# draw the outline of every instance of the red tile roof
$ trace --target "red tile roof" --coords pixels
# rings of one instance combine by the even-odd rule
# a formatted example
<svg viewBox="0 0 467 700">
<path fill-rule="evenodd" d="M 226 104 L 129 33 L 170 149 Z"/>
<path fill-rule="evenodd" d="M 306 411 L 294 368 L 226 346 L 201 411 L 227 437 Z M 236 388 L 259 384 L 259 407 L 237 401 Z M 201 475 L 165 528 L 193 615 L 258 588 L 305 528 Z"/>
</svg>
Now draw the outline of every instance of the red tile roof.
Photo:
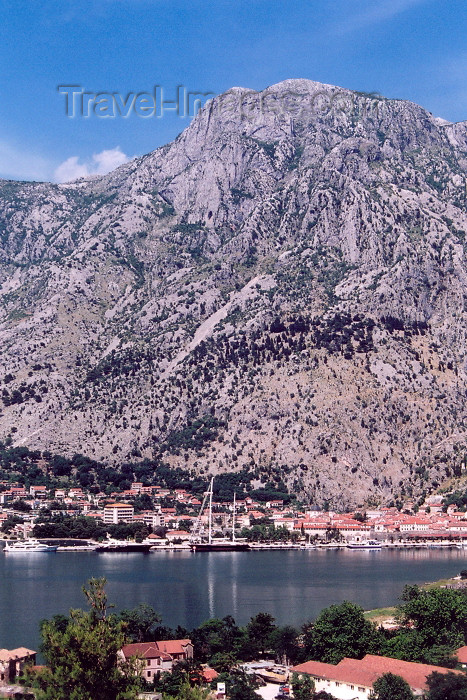
<svg viewBox="0 0 467 700">
<path fill-rule="evenodd" d="M 204 668 L 202 672 L 203 677 L 205 681 L 209 683 L 216 679 L 219 675 L 217 671 L 215 669 L 209 668 Z"/>
<path fill-rule="evenodd" d="M 183 639 L 181 640 L 172 640 L 158 641 L 157 644 L 158 648 L 170 654 L 180 654 L 186 651 L 185 647 L 192 644 L 190 639 Z"/>
<path fill-rule="evenodd" d="M 371 688 L 376 680 L 384 674 L 389 672 L 404 678 L 414 691 L 422 691 L 427 689 L 426 680 L 427 676 L 434 672 L 447 673 L 452 670 L 441 667 L 425 664 L 402 661 L 397 659 L 367 654 L 362 660 L 345 658 L 337 665 L 328 664 L 320 662 L 310 661 L 295 667 L 293 670 L 329 680 L 353 684 Z M 458 670 L 453 673 L 464 673 Z"/>
<path fill-rule="evenodd" d="M 136 656 L 142 658 L 161 658 L 165 660 L 171 660 L 171 655 L 158 649 L 157 642 L 148 642 L 146 643 L 137 643 L 125 645 L 122 649 L 125 658 Z"/>
</svg>

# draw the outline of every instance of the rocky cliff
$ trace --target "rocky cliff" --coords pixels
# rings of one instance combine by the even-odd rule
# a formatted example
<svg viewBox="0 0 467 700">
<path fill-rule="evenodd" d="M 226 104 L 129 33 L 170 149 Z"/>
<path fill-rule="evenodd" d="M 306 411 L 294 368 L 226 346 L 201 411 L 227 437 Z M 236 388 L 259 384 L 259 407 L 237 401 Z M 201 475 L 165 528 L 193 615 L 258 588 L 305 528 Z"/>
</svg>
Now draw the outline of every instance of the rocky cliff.
<svg viewBox="0 0 467 700">
<path fill-rule="evenodd" d="M 66 453 L 79 452 L 115 463 L 158 454 L 170 464 L 191 467 L 200 472 L 250 469 L 264 482 L 281 480 L 313 500 L 340 506 L 382 502 L 422 492 L 463 467 L 466 432 L 467 166 L 467 123 L 452 124 L 436 118 L 417 105 L 304 80 L 290 80 L 258 93 L 237 87 L 209 102 L 177 140 L 106 175 L 63 185 L 0 181 L 0 408 L 0 439 L 10 436 L 14 444 Z"/>
</svg>

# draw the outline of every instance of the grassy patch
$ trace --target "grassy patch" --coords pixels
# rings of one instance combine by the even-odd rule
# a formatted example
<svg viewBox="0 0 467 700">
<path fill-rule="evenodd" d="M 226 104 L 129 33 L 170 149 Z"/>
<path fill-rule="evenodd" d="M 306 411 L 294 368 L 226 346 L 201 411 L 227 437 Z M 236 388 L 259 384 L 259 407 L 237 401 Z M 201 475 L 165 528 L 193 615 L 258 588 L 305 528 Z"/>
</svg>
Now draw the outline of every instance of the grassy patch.
<svg viewBox="0 0 467 700">
<path fill-rule="evenodd" d="M 420 588 L 424 590 L 431 590 L 449 585 L 457 584 L 459 583 L 459 579 L 452 577 L 450 578 L 442 579 L 435 582 L 431 582 L 421 585 Z"/>
<path fill-rule="evenodd" d="M 373 610 L 367 611 L 366 610 L 364 614 L 366 619 L 370 620 L 378 624 L 387 619 L 392 618 L 396 615 L 397 609 L 394 605 L 393 607 L 378 608 Z"/>
</svg>

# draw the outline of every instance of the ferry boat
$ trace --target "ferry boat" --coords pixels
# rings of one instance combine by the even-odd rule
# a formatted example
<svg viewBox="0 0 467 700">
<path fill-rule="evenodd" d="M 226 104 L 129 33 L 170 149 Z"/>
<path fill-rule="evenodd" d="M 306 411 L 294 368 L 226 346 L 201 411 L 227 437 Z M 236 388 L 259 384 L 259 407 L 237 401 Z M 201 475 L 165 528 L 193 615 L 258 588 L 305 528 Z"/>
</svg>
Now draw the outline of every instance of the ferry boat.
<svg viewBox="0 0 467 700">
<path fill-rule="evenodd" d="M 197 552 L 208 552 L 247 551 L 251 549 L 249 543 L 236 541 L 235 534 L 236 498 L 234 493 L 232 532 L 232 538 L 213 539 L 212 534 L 212 506 L 213 486 L 214 476 L 211 480 L 209 490 L 205 492 L 203 502 L 197 519 L 192 530 L 189 545 L 191 550 Z M 204 526 L 202 522 L 202 516 L 207 507 L 208 515 L 208 529 L 207 538 L 204 537 Z"/>
<path fill-rule="evenodd" d="M 363 540 L 365 541 L 351 542 L 347 543 L 347 548 L 354 549 L 381 549 L 382 543 L 375 540 Z"/>
<path fill-rule="evenodd" d="M 9 552 L 18 553 L 51 552 L 56 552 L 58 547 L 57 545 L 50 545 L 39 542 L 37 539 L 30 538 L 25 540 L 11 541 L 7 541 L 4 548 L 5 553 Z"/>
</svg>

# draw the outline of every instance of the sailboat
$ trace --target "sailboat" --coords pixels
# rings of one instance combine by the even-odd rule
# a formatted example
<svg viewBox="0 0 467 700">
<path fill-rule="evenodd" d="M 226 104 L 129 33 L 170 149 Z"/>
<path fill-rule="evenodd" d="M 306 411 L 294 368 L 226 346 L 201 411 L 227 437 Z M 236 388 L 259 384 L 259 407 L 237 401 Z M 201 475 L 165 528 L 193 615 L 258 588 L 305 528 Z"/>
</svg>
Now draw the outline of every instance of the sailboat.
<svg viewBox="0 0 467 700">
<path fill-rule="evenodd" d="M 232 539 L 213 539 L 212 534 L 212 506 L 213 488 L 214 476 L 211 480 L 209 490 L 205 492 L 204 497 L 198 517 L 192 529 L 190 540 L 190 548 L 194 551 L 214 552 L 217 551 L 248 551 L 250 548 L 249 543 L 236 541 L 235 536 L 236 496 L 234 492 L 232 535 Z M 204 530 L 204 525 L 202 521 L 202 517 L 207 508 L 208 515 L 208 531 L 206 536 Z"/>
</svg>

